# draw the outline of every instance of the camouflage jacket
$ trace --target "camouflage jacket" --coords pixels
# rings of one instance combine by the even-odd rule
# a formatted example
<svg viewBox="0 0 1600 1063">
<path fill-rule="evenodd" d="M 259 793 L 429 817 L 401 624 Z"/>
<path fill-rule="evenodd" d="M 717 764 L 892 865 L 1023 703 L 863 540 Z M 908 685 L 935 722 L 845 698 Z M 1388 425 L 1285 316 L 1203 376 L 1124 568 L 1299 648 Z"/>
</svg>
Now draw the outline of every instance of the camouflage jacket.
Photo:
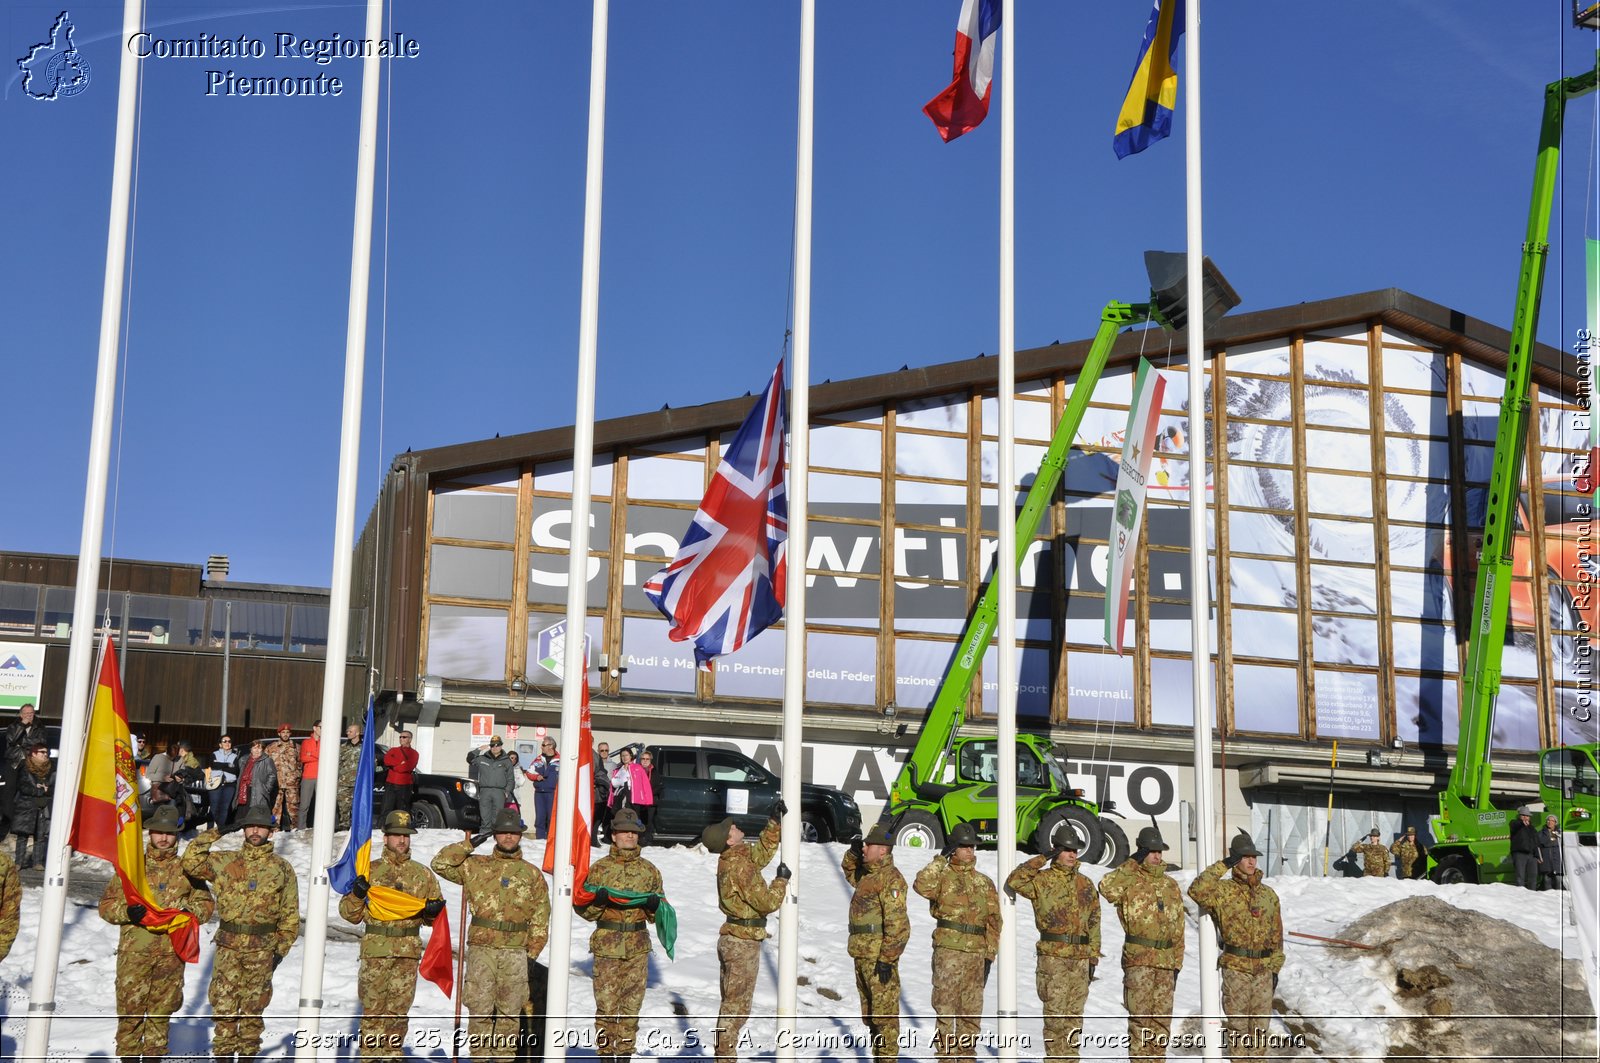
<svg viewBox="0 0 1600 1063">
<path fill-rule="evenodd" d="M 151 896 L 161 908 L 179 908 L 193 913 L 201 924 L 207 922 L 214 913 L 216 904 L 204 882 L 185 874 L 177 847 L 161 851 L 148 845 L 145 850 L 145 873 Z M 120 878 L 114 875 L 107 884 L 98 905 L 99 916 L 106 922 L 121 927 L 118 950 L 119 959 L 156 951 L 167 957 L 175 956 L 170 935 L 147 930 L 130 922 L 127 915 L 127 902 Z"/>
<path fill-rule="evenodd" d="M 1359 856 L 1362 861 L 1364 876 L 1369 877 L 1384 877 L 1388 875 L 1391 863 L 1389 852 L 1382 844 L 1364 843 L 1353 847 L 1352 853 Z"/>
<path fill-rule="evenodd" d="M 1000 926 L 998 894 L 993 881 L 977 869 L 975 863 L 956 863 L 944 856 L 934 858 L 914 879 L 914 890 L 929 901 L 931 913 L 937 924 L 933 934 L 933 946 L 962 952 L 981 953 L 986 959 L 993 960 L 998 946 Z"/>
<path fill-rule="evenodd" d="M 391 920 L 368 919 L 368 903 L 351 892 L 340 899 L 338 911 L 347 922 L 368 924 L 360 948 L 360 957 L 394 957 L 417 958 L 423 953 L 419 929 L 425 921 L 420 914 L 411 918 Z M 401 856 L 384 847 L 381 857 L 371 863 L 369 880 L 372 885 L 380 885 L 401 891 L 426 901 L 442 897 L 438 879 L 428 868 L 406 856 Z"/>
<path fill-rule="evenodd" d="M 472 914 L 468 937 L 469 946 L 510 949 L 523 947 L 530 958 L 538 956 L 548 940 L 551 910 L 548 888 L 541 871 L 523 858 L 520 848 L 508 854 L 495 847 L 488 855 L 474 855 L 471 841 L 461 841 L 441 849 L 432 860 L 432 870 L 444 879 L 461 885 Z"/>
<path fill-rule="evenodd" d="M 1420 854 L 1419 846 L 1408 836 L 1403 836 L 1390 846 L 1390 851 L 1398 863 L 1402 876 L 1408 877 Z"/>
<path fill-rule="evenodd" d="M 1006 888 L 1032 902 L 1036 926 L 1042 936 L 1036 948 L 1039 955 L 1097 962 L 1101 955 L 1100 904 L 1094 883 L 1075 866 L 1070 870 L 1051 863 L 1049 857 L 1040 855 L 1016 867 L 1006 881 Z M 1046 934 L 1086 939 L 1082 941 L 1054 941 L 1044 939 Z"/>
<path fill-rule="evenodd" d="M 1226 862 L 1218 861 L 1203 871 L 1191 884 L 1188 891 L 1190 897 L 1214 914 L 1222 941 L 1221 967 L 1246 972 L 1265 971 L 1276 974 L 1284 964 L 1282 920 L 1278 897 L 1272 888 L 1263 884 L 1263 873 L 1258 869 L 1247 876 L 1236 866 L 1229 877 Z"/>
<path fill-rule="evenodd" d="M 655 914 L 638 907 L 618 908 L 596 902 L 575 909 L 582 919 L 599 924 L 590 939 L 590 950 L 593 955 L 610 958 L 630 958 L 648 954 L 652 947 L 645 923 L 655 923 Z M 663 881 L 659 870 L 641 855 L 639 849 L 623 850 L 612 844 L 610 853 L 592 866 L 585 881 L 589 889 L 604 888 L 664 894 Z"/>
<path fill-rule="evenodd" d="M 338 768 L 336 786 L 340 792 L 353 792 L 356 774 L 359 763 L 361 748 L 361 742 L 353 743 L 342 741 L 338 749 Z"/>
<path fill-rule="evenodd" d="M 19 932 L 21 890 L 20 875 L 11 857 L 0 850 L 0 960 L 4 959 L 9 953 Z"/>
<path fill-rule="evenodd" d="M 294 742 L 279 740 L 273 744 L 267 754 L 275 764 L 279 786 L 286 789 L 292 786 L 297 787 L 301 777 L 301 767 L 298 748 Z"/>
<path fill-rule="evenodd" d="M 761 871 L 777 853 L 780 840 L 780 822 L 769 819 L 756 844 L 742 843 L 724 850 L 719 859 L 717 873 L 718 900 L 720 909 L 728 919 L 763 920 L 780 906 L 787 890 L 787 880 L 776 880 L 770 885 L 763 881 Z M 725 921 L 719 934 L 751 940 L 763 940 L 769 935 L 764 926 L 748 926 Z"/>
<path fill-rule="evenodd" d="M 897 963 L 908 942 L 910 931 L 907 909 L 907 883 L 894 864 L 892 854 L 887 854 L 877 863 L 871 864 L 859 859 L 854 851 L 846 851 L 841 864 L 846 880 L 854 886 L 848 918 L 851 929 L 847 949 L 852 958 Z"/>
<path fill-rule="evenodd" d="M 299 934 L 298 883 L 294 870 L 286 860 L 274 854 L 270 841 L 259 846 L 244 844 L 238 851 L 212 852 L 212 847 L 221 835 L 214 828 L 197 835 L 182 856 L 182 871 L 191 877 L 214 883 L 219 924 L 216 942 L 219 947 L 247 951 L 270 949 L 281 957 L 287 954 Z"/>
<path fill-rule="evenodd" d="M 1121 960 L 1123 967 L 1151 967 L 1174 970 L 1181 969 L 1184 950 L 1184 913 L 1182 897 L 1177 883 L 1167 875 L 1164 865 L 1147 865 L 1130 860 L 1101 879 L 1099 893 L 1116 908 L 1126 937 Z"/>
</svg>

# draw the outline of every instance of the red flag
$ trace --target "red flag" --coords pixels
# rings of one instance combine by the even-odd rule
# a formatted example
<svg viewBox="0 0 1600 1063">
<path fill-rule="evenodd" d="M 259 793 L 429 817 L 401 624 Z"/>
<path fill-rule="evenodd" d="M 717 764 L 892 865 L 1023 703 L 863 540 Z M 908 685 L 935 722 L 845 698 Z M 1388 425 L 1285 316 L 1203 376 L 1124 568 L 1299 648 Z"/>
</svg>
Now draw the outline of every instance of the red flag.
<svg viewBox="0 0 1600 1063">
<path fill-rule="evenodd" d="M 114 647 L 107 642 L 94 700 L 69 845 L 78 852 L 110 861 L 118 874 L 128 905 L 142 905 L 148 910 L 141 925 L 151 932 L 170 934 L 175 953 L 187 963 L 198 963 L 198 925 L 193 915 L 180 909 L 164 909 L 156 903 L 145 876 L 144 841 L 138 798 L 138 776 Z"/>
<path fill-rule="evenodd" d="M 450 929 L 446 910 L 442 909 L 433 922 L 429 941 L 419 963 L 419 973 L 422 978 L 436 985 L 447 998 L 452 997 L 454 985 L 454 968 Z"/>
<path fill-rule="evenodd" d="M 581 687 L 577 793 L 570 853 L 570 861 L 574 874 L 574 906 L 586 905 L 592 902 L 594 895 L 583 888 L 590 864 L 594 792 L 594 768 L 590 702 L 586 656 L 584 673 L 578 677 Z M 542 867 L 545 873 L 554 873 L 554 847 L 547 842 L 544 852 Z"/>
</svg>

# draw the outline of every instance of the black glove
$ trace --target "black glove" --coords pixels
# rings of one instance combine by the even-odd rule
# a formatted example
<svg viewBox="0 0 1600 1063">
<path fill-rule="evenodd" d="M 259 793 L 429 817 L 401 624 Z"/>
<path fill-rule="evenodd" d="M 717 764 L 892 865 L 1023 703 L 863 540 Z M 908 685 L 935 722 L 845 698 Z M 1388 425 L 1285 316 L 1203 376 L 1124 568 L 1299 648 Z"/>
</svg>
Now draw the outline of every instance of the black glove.
<svg viewBox="0 0 1600 1063">
<path fill-rule="evenodd" d="M 271 966 L 273 973 L 281 964 L 285 957 L 282 955 L 274 953 Z"/>
<path fill-rule="evenodd" d="M 864 848 L 864 840 L 862 835 L 858 833 L 849 838 L 848 847 L 851 852 L 855 853 L 858 859 L 862 856 Z"/>
<path fill-rule="evenodd" d="M 129 904 L 126 909 L 129 922 L 136 925 L 141 925 L 148 911 L 147 907 L 141 904 Z"/>
<path fill-rule="evenodd" d="M 371 885 L 365 876 L 357 876 L 352 885 L 351 892 L 357 897 L 362 900 L 366 899 Z"/>
<path fill-rule="evenodd" d="M 1275 994 L 1279 981 L 1279 974 L 1274 973 L 1272 977 L 1272 989 Z"/>
<path fill-rule="evenodd" d="M 219 837 L 229 835 L 237 832 L 243 829 L 243 824 L 239 820 L 235 820 L 217 830 Z"/>
<path fill-rule="evenodd" d="M 1235 867 L 1238 862 L 1239 858 L 1235 856 L 1230 855 L 1222 861 L 1225 867 L 1231 869 Z"/>
<path fill-rule="evenodd" d="M 774 875 L 774 880 L 789 880 L 792 876 L 792 871 L 786 864 L 780 861 Z"/>
<path fill-rule="evenodd" d="M 432 923 L 444 910 L 446 905 L 444 899 L 434 899 L 425 902 L 420 914 L 425 921 Z"/>
<path fill-rule="evenodd" d="M 878 960 L 875 964 L 875 974 L 881 985 L 887 985 L 895 974 L 895 969 L 894 965 L 886 961 Z"/>
<path fill-rule="evenodd" d="M 655 913 L 658 909 L 662 899 L 659 895 L 653 894 L 646 897 L 641 903 L 641 907 L 648 913 Z"/>
<path fill-rule="evenodd" d="M 471 841 L 473 848 L 479 846 L 493 835 L 493 831 L 484 831 L 472 836 Z"/>
<path fill-rule="evenodd" d="M 1089 978 L 1091 981 L 1094 979 L 1097 967 L 1097 962 L 1091 961 L 1088 968 L 1089 974 Z"/>
<path fill-rule="evenodd" d="M 780 796 L 773 801 L 769 814 L 769 818 L 776 820 L 781 818 L 786 815 L 788 811 L 788 807 L 783 798 Z"/>
<path fill-rule="evenodd" d="M 993 966 L 993 960 L 986 959 L 984 962 L 984 978 L 985 984 L 988 980 Z"/>
<path fill-rule="evenodd" d="M 604 905 L 609 905 L 611 902 L 611 897 L 608 890 L 603 887 L 592 890 L 593 898 L 592 903 Z"/>
<path fill-rule="evenodd" d="M 947 859 L 951 857 L 958 848 L 954 843 L 947 842 L 940 851 L 939 856 Z"/>
</svg>

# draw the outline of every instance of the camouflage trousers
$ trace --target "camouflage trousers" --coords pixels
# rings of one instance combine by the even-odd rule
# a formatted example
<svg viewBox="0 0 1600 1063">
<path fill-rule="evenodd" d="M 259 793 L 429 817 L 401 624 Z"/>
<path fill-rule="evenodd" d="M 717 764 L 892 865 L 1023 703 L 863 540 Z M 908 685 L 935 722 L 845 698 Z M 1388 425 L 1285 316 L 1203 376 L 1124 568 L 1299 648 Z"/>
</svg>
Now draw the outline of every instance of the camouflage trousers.
<svg viewBox="0 0 1600 1063">
<path fill-rule="evenodd" d="M 353 800 L 353 786 L 347 787 L 341 786 L 337 789 L 336 798 L 336 831 L 348 831 L 351 827 L 351 812 Z"/>
<path fill-rule="evenodd" d="M 879 1063 L 894 1063 L 898 1058 L 900 999 L 900 981 L 896 962 L 893 974 L 887 983 L 880 982 L 876 973 L 876 960 L 857 958 L 854 962 L 856 987 L 860 998 L 863 1022 L 867 1025 L 872 1040 L 873 1058 Z"/>
<path fill-rule="evenodd" d="M 731 1063 L 736 1059 L 739 1036 L 748 1020 L 758 973 L 762 942 L 722 934 L 718 940 L 718 954 L 720 969 L 721 1008 L 715 1035 L 715 1056 L 719 1063 Z"/>
<path fill-rule="evenodd" d="M 1166 1059 L 1171 1034 L 1171 1015 L 1177 970 L 1151 967 L 1127 967 L 1123 969 L 1124 985 L 1124 1004 L 1128 1014 L 1129 1057 Z"/>
<path fill-rule="evenodd" d="M 638 1025 L 638 1015 L 648 982 L 648 954 L 630 958 L 594 957 L 593 986 L 596 1008 L 596 1051 L 602 1057 L 609 1055 L 631 1056 L 634 1051 Z"/>
<path fill-rule="evenodd" d="M 212 1053 L 220 1057 L 235 1053 L 244 1056 L 254 1056 L 259 1052 L 264 1026 L 261 1014 L 272 999 L 273 949 L 242 950 L 220 946 L 216 951 L 208 998 L 213 1011 L 214 1031 Z"/>
<path fill-rule="evenodd" d="M 401 1059 L 409 1025 L 409 1011 L 414 1000 L 418 974 L 418 960 L 411 957 L 365 957 L 359 963 L 358 994 L 362 1009 L 359 1031 L 360 1056 L 363 1060 Z"/>
<path fill-rule="evenodd" d="M 1037 958 L 1036 977 L 1037 992 L 1043 1007 L 1043 1056 L 1048 1059 L 1078 1060 L 1083 1010 L 1090 984 L 1089 960 L 1039 954 Z"/>
<path fill-rule="evenodd" d="M 278 828 L 285 831 L 295 829 L 297 825 L 299 804 L 299 780 L 281 786 L 272 808 L 272 813 Z"/>
<path fill-rule="evenodd" d="M 468 1029 L 468 1046 L 472 1059 L 509 1059 L 516 1055 L 522 1009 L 529 999 L 527 956 L 524 948 L 492 948 L 479 945 L 469 948 L 462 990 L 462 1001 L 471 1013 Z M 414 993 L 416 963 L 411 961 Z"/>
<path fill-rule="evenodd" d="M 169 1017 L 182 1006 L 184 964 L 169 947 L 160 946 L 139 953 L 119 954 L 116 971 L 115 990 L 118 1015 L 116 1045 L 118 1055 L 124 1057 L 163 1057 L 167 1054 Z"/>
<path fill-rule="evenodd" d="M 979 1016 L 983 1013 L 984 969 L 985 957 L 980 953 L 935 947 L 933 951 L 933 981 L 932 1004 L 938 1019 L 932 1047 L 938 1058 L 959 1063 L 974 1063 L 980 1030 Z"/>
<path fill-rule="evenodd" d="M 1274 976 L 1265 970 L 1248 972 L 1222 968 L 1222 1003 L 1225 1014 L 1223 1046 L 1230 1059 L 1265 1058 L 1272 1011 Z"/>
</svg>

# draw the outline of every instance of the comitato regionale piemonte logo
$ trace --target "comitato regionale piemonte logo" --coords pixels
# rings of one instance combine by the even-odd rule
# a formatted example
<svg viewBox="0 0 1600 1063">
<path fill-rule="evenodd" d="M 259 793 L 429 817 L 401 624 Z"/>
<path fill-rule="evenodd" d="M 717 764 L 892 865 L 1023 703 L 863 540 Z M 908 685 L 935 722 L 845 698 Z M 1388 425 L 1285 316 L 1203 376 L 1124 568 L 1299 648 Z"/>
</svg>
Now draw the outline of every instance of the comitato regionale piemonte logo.
<svg viewBox="0 0 1600 1063">
<path fill-rule="evenodd" d="M 68 11 L 62 10 L 50 30 L 48 39 L 31 47 L 17 62 L 22 74 L 21 88 L 33 100 L 52 102 L 77 95 L 87 88 L 91 79 L 90 65 L 73 43 L 74 24 Z"/>
</svg>

